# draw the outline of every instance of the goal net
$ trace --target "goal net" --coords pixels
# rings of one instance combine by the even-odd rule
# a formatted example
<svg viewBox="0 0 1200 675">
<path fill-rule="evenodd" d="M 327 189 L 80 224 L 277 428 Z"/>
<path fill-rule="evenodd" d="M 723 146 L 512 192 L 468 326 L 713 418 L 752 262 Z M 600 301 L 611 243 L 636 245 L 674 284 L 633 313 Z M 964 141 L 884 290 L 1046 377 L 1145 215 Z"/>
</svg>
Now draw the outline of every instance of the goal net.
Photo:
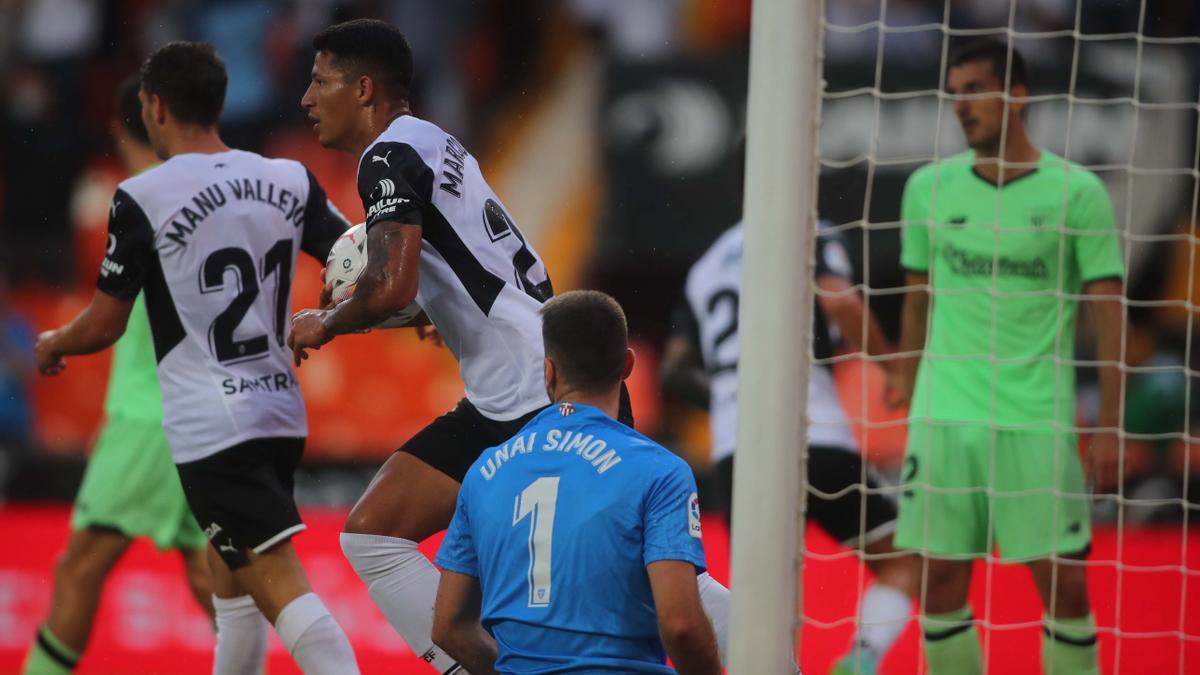
<svg viewBox="0 0 1200 675">
<path fill-rule="evenodd" d="M 795 648 L 804 671 L 923 673 L 931 660 L 922 634 L 939 632 L 928 615 L 948 616 L 946 585 L 934 560 L 972 561 L 965 619 L 979 636 L 984 672 L 1073 672 L 1043 654 L 1043 635 L 1063 636 L 1078 598 L 1093 616 L 1100 673 L 1191 672 L 1200 668 L 1200 539 L 1193 531 L 1200 476 L 1199 404 L 1194 403 L 1197 227 L 1200 192 L 1200 12 L 1189 2 L 1054 0 L 849 0 L 796 9 L 755 2 L 749 98 L 745 264 L 738 469 L 735 486 L 731 672 L 766 672 L 754 655 Z M 813 466 L 797 466 L 808 425 L 781 421 L 772 396 L 803 406 L 806 393 L 786 378 L 807 377 L 810 368 L 830 368 L 865 460 L 858 482 L 859 535 L 850 548 L 804 528 L 805 502 L 842 496 L 811 491 Z M 867 307 L 859 334 L 829 358 L 797 358 L 771 332 L 809 329 L 807 316 L 793 316 L 784 268 L 789 260 L 812 260 L 818 217 L 848 245 L 854 292 Z M 846 657 L 873 627 L 861 599 L 878 580 L 862 561 L 892 560 L 901 554 L 879 553 L 868 503 L 878 493 L 895 502 L 901 514 L 896 539 L 921 556 L 912 609 L 879 663 Z M 1006 45 L 998 91 L 947 77 L 961 48 L 989 39 Z M 902 340 L 905 302 L 927 293 L 929 311 L 920 316 L 920 365 L 911 409 L 890 406 L 904 382 Z M 1088 449 L 1108 435 L 1117 449 L 1111 490 L 1070 474 L 1093 465 Z M 898 353 L 870 353 L 847 346 L 865 340 L 869 316 L 876 320 Z M 1100 297 L 1117 275 L 1104 265 L 1103 229 L 1110 223 L 1122 281 L 1117 295 Z M 1032 558 L 1053 560 L 1047 608 L 1027 564 Z M 999 143 L 987 143 L 988 101 L 1006 95 Z M 813 181 L 807 171 L 819 172 L 816 191 L 781 196 L 780 187 Z M 772 125 L 769 111 L 802 122 L 789 134 Z M 809 298 L 827 295 L 808 270 L 800 287 Z M 1072 593 L 1069 566 L 1085 570 L 1087 591 Z M 782 626 L 763 616 L 787 606 L 794 621 Z M 821 83 L 805 87 L 807 63 L 818 63 Z M 780 233 L 788 220 L 805 224 L 800 238 Z M 763 61 L 781 57 L 803 65 L 773 69 Z M 820 29 L 798 28 L 809 11 Z M 807 116 L 819 119 L 819 131 L 808 137 Z M 1087 522 L 1068 522 L 1078 503 Z M 1022 155 L 1022 134 L 1038 154 Z"/>
</svg>

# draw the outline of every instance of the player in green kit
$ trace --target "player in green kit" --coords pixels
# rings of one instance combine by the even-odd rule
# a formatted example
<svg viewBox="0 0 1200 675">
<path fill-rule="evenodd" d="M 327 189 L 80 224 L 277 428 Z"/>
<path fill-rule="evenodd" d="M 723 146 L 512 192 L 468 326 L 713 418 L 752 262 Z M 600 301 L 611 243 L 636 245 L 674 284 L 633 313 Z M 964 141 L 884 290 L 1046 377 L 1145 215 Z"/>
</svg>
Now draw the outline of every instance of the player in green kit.
<svg viewBox="0 0 1200 675">
<path fill-rule="evenodd" d="M 903 198 L 902 264 L 908 272 L 900 350 L 924 354 L 901 364 L 889 384 L 898 404 L 912 402 L 896 545 L 926 554 L 925 644 L 930 673 L 982 673 L 982 654 L 967 598 L 973 560 L 997 548 L 1003 560 L 1027 563 L 1046 610 L 1043 650 L 1044 667 L 1055 674 L 1098 673 L 1095 624 L 1088 605 L 1085 560 L 1090 548 L 1088 477 L 1099 491 L 1114 486 L 1117 478 L 1121 340 L 1123 328 L 1123 265 L 1111 202 L 1097 175 L 1033 145 L 1021 120 L 1029 86 L 1022 58 L 1004 44 L 986 40 L 956 51 L 947 63 L 946 87 L 971 151 L 920 168 L 908 179 Z M 1084 463 L 1076 446 L 1074 347 L 1079 298 L 1083 296 L 1094 322 L 1100 371 L 1100 417 Z"/>
<path fill-rule="evenodd" d="M 55 675 L 71 673 L 86 647 L 105 580 L 134 537 L 147 536 L 161 549 L 178 549 L 184 558 L 187 584 L 206 613 L 213 615 L 209 574 L 205 556 L 207 540 L 188 507 L 162 426 L 163 411 L 152 338 L 143 298 L 139 294 L 123 336 L 115 345 L 105 406 L 105 418 L 74 506 L 69 543 L 57 564 L 49 616 L 38 631 L 26 657 L 23 675 Z M 132 175 L 158 163 L 142 122 L 138 77 L 124 81 L 116 96 L 113 132 L 122 163 Z"/>
</svg>

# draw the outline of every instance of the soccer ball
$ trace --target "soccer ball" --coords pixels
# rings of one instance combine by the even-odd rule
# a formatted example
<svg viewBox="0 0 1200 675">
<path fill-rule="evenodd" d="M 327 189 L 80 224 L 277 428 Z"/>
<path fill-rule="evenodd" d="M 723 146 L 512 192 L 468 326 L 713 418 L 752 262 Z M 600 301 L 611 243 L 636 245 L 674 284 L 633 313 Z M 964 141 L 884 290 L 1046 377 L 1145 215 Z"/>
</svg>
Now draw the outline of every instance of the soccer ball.
<svg viewBox="0 0 1200 675">
<path fill-rule="evenodd" d="M 325 282 L 332 285 L 332 298 L 335 303 L 340 303 L 351 294 L 367 262 L 366 243 L 367 239 L 365 225 L 361 223 L 348 229 L 335 242 L 330 251 L 326 261 Z M 424 310 L 414 301 L 401 311 L 377 325 L 376 328 L 397 328 L 406 326 Z"/>
</svg>

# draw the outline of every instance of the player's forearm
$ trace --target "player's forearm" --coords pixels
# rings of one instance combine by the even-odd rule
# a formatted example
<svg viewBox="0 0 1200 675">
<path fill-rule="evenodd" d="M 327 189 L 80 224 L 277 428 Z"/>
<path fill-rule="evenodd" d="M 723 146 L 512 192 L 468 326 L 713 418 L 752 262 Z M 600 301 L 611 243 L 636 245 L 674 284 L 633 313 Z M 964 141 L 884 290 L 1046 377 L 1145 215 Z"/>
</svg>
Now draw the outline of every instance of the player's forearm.
<svg viewBox="0 0 1200 675">
<path fill-rule="evenodd" d="M 474 626 L 457 625 L 449 634 L 439 636 L 441 640 L 438 645 L 470 673 L 474 675 L 491 675 L 496 673 L 495 664 L 497 657 L 497 649 L 494 641 L 476 621 Z"/>
<path fill-rule="evenodd" d="M 1117 297 L 1100 298 L 1089 301 L 1097 342 L 1096 347 L 1100 392 L 1100 407 L 1097 422 L 1099 427 L 1112 429 L 1120 427 L 1120 401 L 1122 377 L 1120 366 L 1122 359 L 1122 337 L 1124 333 L 1124 305 Z M 1119 295 L 1122 287 L 1118 286 L 1098 289 L 1096 295 Z"/>
<path fill-rule="evenodd" d="M 690 625 L 673 628 L 660 625 L 660 633 L 667 652 L 679 675 L 720 675 L 721 665 L 714 634 L 707 618 L 702 615 L 697 621 Z"/>
<path fill-rule="evenodd" d="M 897 366 L 910 375 L 914 375 L 926 342 L 929 305 L 929 296 L 924 288 L 909 290 L 905 297 L 902 314 L 901 335 L 898 350 L 903 355 L 897 362 Z"/>
<path fill-rule="evenodd" d="M 838 327 L 852 351 L 863 351 L 871 355 L 887 354 L 894 351 L 894 347 L 885 336 L 879 323 L 867 309 L 859 296 L 855 294 L 832 304 L 828 309 L 823 305 L 826 312 Z"/>
<path fill-rule="evenodd" d="M 325 316 L 324 327 L 329 337 L 371 328 L 405 308 L 415 300 L 419 276 L 417 271 L 421 244 L 419 226 L 383 221 L 370 228 L 366 244 L 368 255 L 367 263 L 358 280 L 354 293 L 350 299 L 340 304 Z"/>
<path fill-rule="evenodd" d="M 366 279 L 360 279 L 359 284 L 351 298 L 337 305 L 325 315 L 324 326 L 330 337 L 368 329 L 379 324 L 413 301 L 411 296 L 407 302 L 400 303 L 392 299 L 393 291 L 366 283 Z"/>
<path fill-rule="evenodd" d="M 124 334 L 125 322 L 117 323 L 98 316 L 94 309 L 94 305 L 90 305 L 69 323 L 56 331 L 54 339 L 54 351 L 61 356 L 83 355 L 96 353 L 110 347 Z"/>
</svg>

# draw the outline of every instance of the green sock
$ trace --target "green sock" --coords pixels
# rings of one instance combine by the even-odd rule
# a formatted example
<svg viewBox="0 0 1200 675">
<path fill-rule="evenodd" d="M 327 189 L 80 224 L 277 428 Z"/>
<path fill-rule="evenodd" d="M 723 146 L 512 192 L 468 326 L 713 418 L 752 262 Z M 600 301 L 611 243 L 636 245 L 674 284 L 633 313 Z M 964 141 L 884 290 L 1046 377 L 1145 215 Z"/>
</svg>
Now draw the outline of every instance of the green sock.
<svg viewBox="0 0 1200 675">
<path fill-rule="evenodd" d="M 926 614 L 924 618 L 924 641 L 929 675 L 980 675 L 983 671 L 982 650 L 970 608 L 968 604 L 959 610 L 944 614 Z"/>
<path fill-rule="evenodd" d="M 1093 614 L 1078 618 L 1058 618 L 1044 617 L 1043 646 L 1043 661 L 1045 673 L 1055 675 L 1098 675 L 1098 668 L 1096 632 Z"/>
<path fill-rule="evenodd" d="M 30 647 L 22 671 L 22 675 L 70 675 L 80 658 L 80 654 L 57 639 L 45 626 L 40 627 L 33 643 Z"/>
</svg>

